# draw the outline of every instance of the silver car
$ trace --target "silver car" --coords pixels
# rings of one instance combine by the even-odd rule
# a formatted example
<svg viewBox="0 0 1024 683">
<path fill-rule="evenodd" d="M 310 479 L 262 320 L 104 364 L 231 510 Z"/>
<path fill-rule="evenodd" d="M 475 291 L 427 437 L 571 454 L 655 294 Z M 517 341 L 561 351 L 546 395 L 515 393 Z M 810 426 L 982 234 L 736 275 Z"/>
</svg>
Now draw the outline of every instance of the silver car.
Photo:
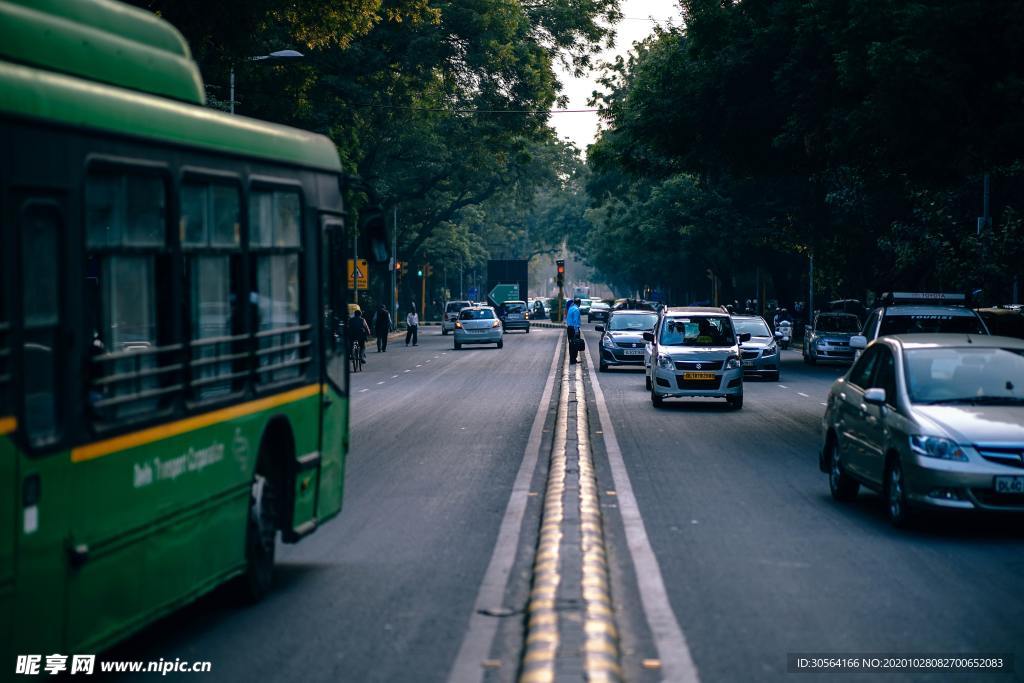
<svg viewBox="0 0 1024 683">
<path fill-rule="evenodd" d="M 828 476 L 831 493 L 838 501 L 854 499 L 861 485 L 882 492 L 890 521 L 897 526 L 907 523 L 912 508 L 936 508 L 1024 512 L 1024 340 L 983 335 L 933 334 L 882 337 L 868 347 L 844 377 L 833 383 L 822 422 L 823 444 L 818 464 Z"/>
<path fill-rule="evenodd" d="M 753 375 L 776 381 L 780 379 L 781 357 L 778 345 L 773 334 L 764 319 L 759 316 L 746 316 L 736 315 L 732 318 L 736 334 L 746 333 L 750 335 L 749 341 L 744 342 L 741 349 L 741 359 L 744 375 Z"/>
<path fill-rule="evenodd" d="M 654 332 L 644 332 L 643 337 L 650 345 L 651 360 L 647 373 L 647 383 L 650 387 L 652 405 L 659 408 L 667 397 L 708 397 L 725 398 L 732 408 L 741 409 L 743 402 L 743 371 L 740 360 L 740 343 L 750 340 L 749 333 L 736 334 L 729 314 L 718 308 L 691 308 L 687 309 L 671 309 L 661 318 Z"/>
<path fill-rule="evenodd" d="M 854 314 L 840 313 L 821 313 L 815 316 L 813 325 L 806 325 L 802 353 L 805 363 L 813 365 L 820 361 L 839 361 L 850 362 L 854 360 L 854 350 L 850 345 L 851 337 L 858 334 L 861 328 L 859 319 Z"/>
<path fill-rule="evenodd" d="M 491 306 L 475 306 L 462 309 L 458 314 L 458 318 L 454 323 L 454 349 L 459 350 L 464 344 L 487 344 L 494 343 L 499 349 L 503 347 L 503 336 L 502 323 Z"/>
</svg>

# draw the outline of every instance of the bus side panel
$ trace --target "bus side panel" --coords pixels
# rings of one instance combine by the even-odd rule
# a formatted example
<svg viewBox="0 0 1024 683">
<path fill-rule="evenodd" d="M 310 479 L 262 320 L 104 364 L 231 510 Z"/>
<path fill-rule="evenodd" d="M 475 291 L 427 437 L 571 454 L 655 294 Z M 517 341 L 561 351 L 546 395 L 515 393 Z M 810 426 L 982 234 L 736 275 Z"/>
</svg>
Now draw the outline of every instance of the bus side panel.
<svg viewBox="0 0 1024 683">
<path fill-rule="evenodd" d="M 339 513 L 342 505 L 345 457 L 348 444 L 348 399 L 340 395 L 329 383 L 324 383 L 323 390 L 329 394 L 330 404 L 325 406 L 323 414 L 320 487 L 318 517 L 323 521 Z"/>
<path fill-rule="evenodd" d="M 319 443 L 319 409 L 320 395 L 318 391 L 315 395 L 302 401 L 290 404 L 284 413 L 290 421 L 295 441 L 295 456 L 300 463 L 305 458 L 315 462 Z M 298 467 L 293 486 L 292 530 L 299 534 L 309 531 L 309 527 L 316 522 L 316 502 L 318 484 L 317 479 L 317 470 L 315 466 L 307 468 Z"/>
<path fill-rule="evenodd" d="M 267 416 L 258 412 L 127 449 L 81 460 L 90 452 L 72 458 L 73 488 L 69 543 L 74 567 L 69 570 L 69 644 L 80 647 L 102 645 L 135 629 L 169 609 L 204 592 L 244 567 L 250 484 L 260 440 Z"/>
</svg>

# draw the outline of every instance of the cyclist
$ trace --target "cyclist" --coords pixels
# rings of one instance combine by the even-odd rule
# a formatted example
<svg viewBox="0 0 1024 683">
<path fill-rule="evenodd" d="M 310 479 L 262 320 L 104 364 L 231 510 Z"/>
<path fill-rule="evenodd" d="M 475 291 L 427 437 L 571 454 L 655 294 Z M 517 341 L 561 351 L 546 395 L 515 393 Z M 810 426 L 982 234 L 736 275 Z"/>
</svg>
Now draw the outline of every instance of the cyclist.
<svg viewBox="0 0 1024 683">
<path fill-rule="evenodd" d="M 369 328 L 359 309 L 356 309 L 349 321 L 349 339 L 359 342 L 360 354 L 362 362 L 366 363 L 366 342 L 370 334 Z"/>
</svg>

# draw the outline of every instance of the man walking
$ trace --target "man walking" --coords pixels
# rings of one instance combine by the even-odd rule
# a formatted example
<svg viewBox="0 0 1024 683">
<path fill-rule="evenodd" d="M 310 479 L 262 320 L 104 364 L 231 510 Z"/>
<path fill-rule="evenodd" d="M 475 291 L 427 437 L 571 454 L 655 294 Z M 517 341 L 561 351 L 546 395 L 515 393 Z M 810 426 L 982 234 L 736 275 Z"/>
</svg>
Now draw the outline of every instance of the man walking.
<svg viewBox="0 0 1024 683">
<path fill-rule="evenodd" d="M 388 335 L 392 326 L 392 320 L 389 312 L 386 307 L 382 303 L 376 313 L 374 320 L 374 333 L 376 338 L 377 352 L 386 352 L 388 340 Z"/>
<path fill-rule="evenodd" d="M 580 298 L 570 300 L 568 310 L 566 316 L 566 330 L 568 342 L 570 359 L 570 364 L 576 364 L 579 350 L 577 346 L 577 338 L 581 338 L 580 335 L 581 317 L 579 308 Z"/>
<path fill-rule="evenodd" d="M 411 339 L 413 347 L 418 346 L 418 317 L 415 306 L 414 304 L 407 316 L 406 322 L 407 324 L 407 332 L 405 341 L 405 345 L 408 347 Z"/>
</svg>

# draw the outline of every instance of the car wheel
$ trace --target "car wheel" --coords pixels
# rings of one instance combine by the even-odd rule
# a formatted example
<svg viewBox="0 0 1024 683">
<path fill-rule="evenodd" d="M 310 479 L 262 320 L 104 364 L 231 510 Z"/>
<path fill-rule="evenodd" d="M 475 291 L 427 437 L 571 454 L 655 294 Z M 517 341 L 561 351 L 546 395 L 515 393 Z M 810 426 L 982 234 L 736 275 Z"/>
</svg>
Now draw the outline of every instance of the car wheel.
<svg viewBox="0 0 1024 683">
<path fill-rule="evenodd" d="M 729 407 L 735 410 L 740 410 L 743 406 L 743 396 L 744 395 L 740 394 L 734 397 L 727 397 L 726 399 Z"/>
<path fill-rule="evenodd" d="M 855 479 L 844 471 L 838 446 L 831 437 L 826 448 L 826 457 L 829 468 L 829 483 L 830 493 L 835 501 L 846 502 L 853 500 L 857 495 L 860 485 Z"/>
<path fill-rule="evenodd" d="M 499 341 L 496 345 L 498 349 L 502 349 L 503 347 L 503 341 Z"/>
<path fill-rule="evenodd" d="M 528 334 L 530 333 L 530 329 L 528 326 L 525 331 L 526 331 L 527 335 Z"/>
<path fill-rule="evenodd" d="M 655 390 L 653 384 L 650 386 L 651 392 L 651 398 L 652 404 L 655 408 L 659 408 L 663 406 L 664 398 L 658 395 Z"/>
<path fill-rule="evenodd" d="M 892 459 L 886 473 L 885 497 L 887 509 L 887 515 L 891 524 L 899 528 L 906 527 L 910 520 L 910 511 L 907 501 L 904 476 L 898 456 Z"/>
<path fill-rule="evenodd" d="M 449 333 L 448 332 L 443 326 L 442 328 L 442 335 L 445 336 Z"/>
<path fill-rule="evenodd" d="M 770 380 L 772 381 L 779 382 L 781 378 L 781 373 L 777 371 L 771 375 L 770 376 Z"/>
<path fill-rule="evenodd" d="M 456 350 L 460 350 L 462 346 L 459 342 L 454 342 L 454 349 Z"/>
</svg>

